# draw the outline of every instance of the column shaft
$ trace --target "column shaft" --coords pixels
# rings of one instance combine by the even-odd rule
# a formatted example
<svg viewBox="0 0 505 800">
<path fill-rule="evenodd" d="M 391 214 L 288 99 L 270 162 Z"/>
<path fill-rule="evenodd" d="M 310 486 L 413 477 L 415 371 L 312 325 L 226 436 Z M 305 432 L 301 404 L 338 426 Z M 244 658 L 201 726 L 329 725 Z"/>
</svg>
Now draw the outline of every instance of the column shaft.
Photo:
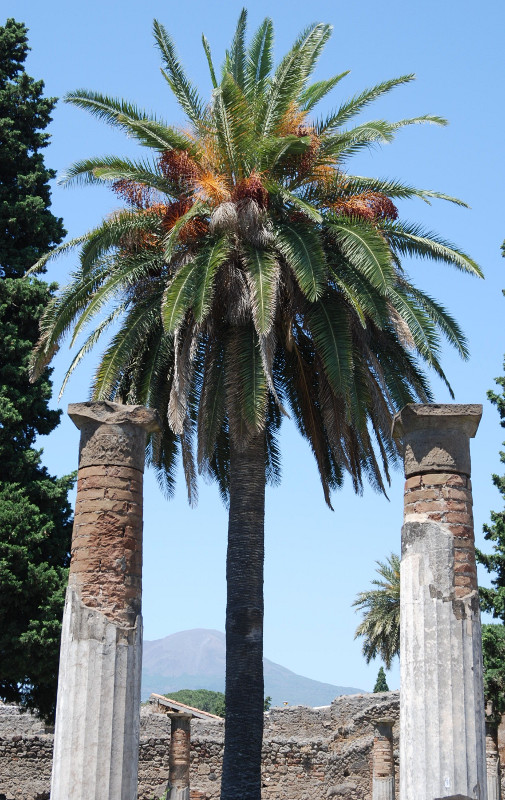
<svg viewBox="0 0 505 800">
<path fill-rule="evenodd" d="M 373 750 L 372 798 L 372 800 L 395 800 L 395 786 L 392 726 L 392 722 L 388 720 L 380 720 L 375 723 Z"/>
<path fill-rule="evenodd" d="M 169 789 L 168 800 L 189 800 L 190 786 L 190 733 L 191 717 L 184 714 L 170 714 L 171 720 L 171 731 L 169 761 Z"/>
<path fill-rule="evenodd" d="M 403 440 L 406 478 L 404 524 L 402 530 L 400 662 L 401 670 L 400 732 L 400 800 L 432 800 L 455 795 L 486 800 L 485 740 L 480 617 L 474 549 L 469 447 L 469 438 L 475 434 L 481 412 L 479 406 L 433 406 L 408 405 L 397 417 L 395 431 Z"/>
<path fill-rule="evenodd" d="M 137 792 L 142 631 L 141 607 L 142 531 L 142 484 L 146 432 L 156 428 L 155 414 L 146 409 L 110 403 L 85 403 L 69 406 L 70 416 L 81 431 L 78 483 L 71 553 L 71 564 L 63 619 L 51 793 L 52 800 L 135 800 Z"/>
</svg>

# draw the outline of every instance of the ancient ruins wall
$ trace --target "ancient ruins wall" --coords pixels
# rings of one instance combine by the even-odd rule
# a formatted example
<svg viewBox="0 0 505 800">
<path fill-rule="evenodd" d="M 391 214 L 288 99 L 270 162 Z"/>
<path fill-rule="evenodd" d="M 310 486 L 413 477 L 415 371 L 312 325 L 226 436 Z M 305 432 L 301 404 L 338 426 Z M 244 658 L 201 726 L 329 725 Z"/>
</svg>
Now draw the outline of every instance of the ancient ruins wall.
<svg viewBox="0 0 505 800">
<path fill-rule="evenodd" d="M 267 800 L 325 800 L 329 798 L 352 800 L 371 800 L 371 757 L 374 733 L 374 720 L 387 717 L 397 721 L 399 712 L 399 693 L 345 696 L 337 698 L 331 706 L 318 709 L 295 707 L 271 710 L 265 717 L 265 734 L 263 768 L 263 797 Z M 53 737 L 40 722 L 29 715 L 21 715 L 11 706 L 0 706 L 0 800 L 49 800 L 50 777 Z M 151 800 L 162 797 L 167 785 L 170 731 L 170 720 L 143 706 L 141 718 L 141 734 L 139 758 L 139 800 Z M 192 720 L 191 775 L 192 800 L 215 800 L 219 795 L 223 738 L 223 723 Z M 398 722 L 393 727 L 395 761 L 398 759 Z"/>
</svg>

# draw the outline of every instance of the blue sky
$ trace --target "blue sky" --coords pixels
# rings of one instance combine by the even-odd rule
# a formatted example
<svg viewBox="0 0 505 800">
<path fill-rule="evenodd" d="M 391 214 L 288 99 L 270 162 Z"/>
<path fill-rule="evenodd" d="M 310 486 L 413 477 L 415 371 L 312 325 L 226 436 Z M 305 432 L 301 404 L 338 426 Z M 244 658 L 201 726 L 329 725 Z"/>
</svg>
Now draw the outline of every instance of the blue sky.
<svg viewBox="0 0 505 800">
<path fill-rule="evenodd" d="M 481 529 L 492 508 L 498 509 L 500 499 L 489 476 L 500 469 L 499 450 L 505 435 L 485 394 L 501 371 L 505 346 L 503 289 L 505 285 L 500 245 L 505 237 L 503 131 L 503 36 L 505 13 L 503 2 L 484 0 L 479 7 L 465 0 L 423 0 L 351 3 L 314 1 L 308 3 L 256 0 L 248 15 L 251 33 L 267 14 L 275 21 L 277 58 L 285 52 L 301 29 L 314 20 L 332 23 L 335 31 L 321 58 L 315 79 L 352 70 L 321 109 L 325 110 L 369 85 L 413 71 L 418 79 L 379 101 L 362 118 L 398 119 L 430 112 L 449 118 L 449 127 L 421 126 L 401 131 L 396 142 L 353 162 L 354 174 L 387 176 L 463 198 L 471 207 L 470 211 L 439 201 L 430 206 L 414 200 L 400 205 L 400 214 L 440 233 L 473 256 L 485 270 L 486 281 L 478 281 L 446 267 L 418 261 L 406 264 L 413 281 L 448 306 L 467 332 L 472 356 L 466 364 L 446 348 L 443 361 L 459 402 L 484 403 L 484 416 L 472 449 L 477 542 L 482 544 Z M 377 560 L 400 548 L 403 477 L 395 473 L 388 501 L 366 487 L 363 497 L 354 497 L 349 480 L 334 498 L 334 514 L 325 507 L 315 467 L 307 447 L 288 422 L 283 429 L 283 479 L 281 487 L 267 493 L 265 589 L 265 655 L 297 672 L 322 681 L 371 689 L 380 664 L 376 662 L 367 667 L 353 634 L 359 620 L 350 606 L 357 592 L 368 587 Z M 210 83 L 200 39 L 204 31 L 218 63 L 229 45 L 242 2 L 178 3 L 93 0 L 78 5 L 58 0 L 3 0 L 3 13 L 27 24 L 32 51 L 26 64 L 30 74 L 45 81 L 47 95 L 62 97 L 66 92 L 83 87 L 126 98 L 176 124 L 184 122 L 159 73 L 160 60 L 151 35 L 153 17 L 160 19 L 174 37 L 181 59 L 204 96 L 210 96 Z M 145 637 L 152 640 L 193 626 L 224 629 L 226 516 L 215 487 L 201 484 L 199 508 L 189 509 L 181 480 L 174 500 L 164 501 L 152 475 L 146 474 L 145 503 L 144 602 Z M 60 173 L 73 161 L 95 154 L 135 154 L 136 144 L 62 101 L 55 110 L 45 162 Z M 93 187 L 66 189 L 53 185 L 53 213 L 62 216 L 71 237 L 89 229 L 118 204 L 111 192 Z M 44 442 L 44 461 L 53 473 L 62 474 L 76 468 L 78 432 L 64 415 L 61 427 Z M 71 381 L 60 405 L 87 399 L 93 359 Z M 47 277 L 64 285 L 72 268 L 72 257 L 53 262 Z M 57 390 L 72 357 L 65 345 L 55 359 L 54 385 Z M 449 402 L 447 390 L 433 378 L 437 402 Z M 397 665 L 389 676 L 391 689 L 399 684 Z"/>
</svg>

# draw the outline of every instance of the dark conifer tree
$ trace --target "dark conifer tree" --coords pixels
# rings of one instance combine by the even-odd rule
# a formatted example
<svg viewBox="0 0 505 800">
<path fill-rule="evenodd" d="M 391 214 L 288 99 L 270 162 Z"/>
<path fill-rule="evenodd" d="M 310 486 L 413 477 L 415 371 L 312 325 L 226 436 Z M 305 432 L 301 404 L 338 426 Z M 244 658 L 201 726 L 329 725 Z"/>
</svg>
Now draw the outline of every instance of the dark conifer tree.
<svg viewBox="0 0 505 800">
<path fill-rule="evenodd" d="M 376 682 L 374 688 L 373 693 L 383 692 L 389 692 L 389 687 L 387 683 L 385 672 L 383 667 L 381 666 L 379 670 Z"/>
<path fill-rule="evenodd" d="M 29 49 L 25 25 L 10 18 L 0 30 L 0 343 L 0 572 L 0 697 L 7 701 L 16 701 L 50 719 L 54 711 L 62 608 L 67 569 L 71 527 L 71 510 L 66 496 L 73 478 L 56 479 L 41 465 L 40 452 L 34 449 L 36 436 L 49 434 L 58 425 L 60 412 L 51 410 L 48 405 L 51 395 L 50 370 L 46 370 L 35 384 L 30 384 L 28 377 L 29 355 L 38 337 L 38 321 L 55 288 L 37 279 L 24 277 L 24 273 L 41 255 L 61 241 L 65 233 L 62 222 L 51 213 L 49 181 L 55 173 L 45 167 L 41 150 L 48 144 L 48 134 L 43 132 L 49 123 L 56 99 L 43 97 L 43 82 L 32 80 L 23 67 Z"/>
</svg>

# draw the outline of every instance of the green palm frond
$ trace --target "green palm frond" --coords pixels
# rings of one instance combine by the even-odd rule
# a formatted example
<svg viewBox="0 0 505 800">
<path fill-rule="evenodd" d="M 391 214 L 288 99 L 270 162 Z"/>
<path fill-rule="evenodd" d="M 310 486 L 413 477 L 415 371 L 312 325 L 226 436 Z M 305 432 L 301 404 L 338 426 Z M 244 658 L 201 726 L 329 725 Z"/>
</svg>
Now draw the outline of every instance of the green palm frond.
<svg viewBox="0 0 505 800">
<path fill-rule="evenodd" d="M 307 112 L 311 110 L 322 99 L 345 77 L 349 74 L 350 70 L 348 70 L 333 77 L 334 78 L 319 81 L 313 84 L 300 93 L 298 100 L 298 103 L 303 110 Z"/>
<path fill-rule="evenodd" d="M 290 224 L 286 222 L 278 225 L 275 230 L 275 237 L 276 245 L 283 256 L 287 264 L 293 272 L 302 291 L 309 301 L 316 301 L 321 295 L 324 290 L 328 273 L 325 255 L 318 233 L 308 225 Z"/>
<path fill-rule="evenodd" d="M 136 106 L 122 99 L 112 98 L 97 92 L 82 89 L 67 93 L 64 98 L 64 102 L 74 105 L 87 111 L 101 120 L 111 125 L 127 131 L 129 122 L 153 119 L 153 115 L 140 109 Z"/>
<path fill-rule="evenodd" d="M 244 172 L 248 173 L 253 166 L 249 163 L 253 133 L 249 107 L 241 90 L 229 73 L 225 73 L 219 87 L 213 91 L 214 111 L 217 135 L 221 146 L 226 156 L 230 172 L 236 181 L 243 177 Z"/>
<path fill-rule="evenodd" d="M 133 288 L 143 280 L 150 277 L 160 266 L 159 258 L 150 254 L 140 254 L 136 257 L 126 258 L 118 265 L 114 264 L 113 268 L 109 270 L 108 275 L 96 289 L 91 297 L 88 297 L 86 305 L 75 322 L 70 344 L 71 348 L 84 327 L 89 324 L 100 311 L 117 296 L 124 296 L 129 288 Z"/>
<path fill-rule="evenodd" d="M 214 295 L 215 289 L 215 281 L 218 270 L 228 257 L 230 246 L 227 236 L 221 236 L 206 247 L 202 248 L 195 256 L 194 263 L 197 269 L 193 293 L 193 312 L 197 322 L 202 323 L 209 313 Z"/>
<path fill-rule="evenodd" d="M 209 43 L 207 39 L 203 33 L 202 36 L 202 42 L 205 54 L 207 59 L 212 85 L 214 89 L 217 88 L 218 85 L 216 77 L 215 70 L 212 59 L 211 51 Z"/>
<path fill-rule="evenodd" d="M 254 109 L 256 98 L 263 96 L 265 89 L 267 80 L 272 68 L 273 62 L 272 52 L 273 46 L 273 25 L 271 19 L 266 18 L 260 26 L 253 37 L 246 55 L 245 76 L 245 82 L 244 89 L 249 101 Z"/>
<path fill-rule="evenodd" d="M 224 360 L 225 350 L 221 341 L 211 341 L 207 350 L 205 361 L 203 368 L 202 385 L 198 413 L 198 440 L 197 461 L 200 471 L 208 474 L 219 433 L 222 428 L 226 413 Z"/>
<path fill-rule="evenodd" d="M 238 446 L 244 447 L 250 437 L 262 429 L 266 417 L 268 393 L 267 381 L 264 372 L 257 334 L 252 323 L 235 327 L 229 338 L 226 351 L 225 384 L 229 423 L 231 432 Z"/>
<path fill-rule="evenodd" d="M 65 374 L 58 397 L 60 401 L 70 378 L 83 359 L 95 346 L 106 330 L 125 312 L 126 304 L 121 304 L 114 308 L 112 312 L 93 329 L 74 357 L 69 368 Z"/>
<path fill-rule="evenodd" d="M 262 137 L 272 135 L 291 103 L 295 102 L 306 81 L 313 69 L 321 50 L 331 33 L 331 26 L 318 24 L 310 27 L 303 32 L 287 55 L 283 59 L 276 70 L 272 78 L 260 119 L 260 133 Z"/>
<path fill-rule="evenodd" d="M 270 251 L 257 248 L 251 245 L 245 244 L 243 252 L 244 260 L 247 271 L 251 295 L 251 307 L 255 326 L 258 336 L 269 334 L 273 322 L 273 318 L 276 306 L 279 267 L 274 254 Z"/>
<path fill-rule="evenodd" d="M 137 234 L 145 232 L 161 233 L 159 215 L 154 211 L 144 210 L 140 211 L 128 209 L 117 213 L 103 221 L 101 225 L 87 234 L 81 248 L 80 257 L 81 269 L 85 272 L 91 269 L 102 258 L 111 251 L 115 252 Z"/>
<path fill-rule="evenodd" d="M 344 175 L 337 175 L 335 189 L 338 193 L 340 197 L 347 197 L 368 191 L 381 193 L 386 195 L 391 198 L 406 199 L 413 197 L 419 197 L 429 204 L 429 198 L 445 200 L 468 209 L 467 204 L 459 199 L 446 194 L 430 190 L 419 189 L 407 185 L 395 180 L 371 178 L 362 176 Z"/>
<path fill-rule="evenodd" d="M 244 91 L 245 89 L 246 49 L 245 44 L 245 38 L 247 18 L 247 11 L 244 7 L 240 14 L 229 54 L 227 60 L 228 68 L 235 82 L 240 89 Z"/>
<path fill-rule="evenodd" d="M 428 123 L 429 124 L 433 124 L 444 127 L 448 125 L 448 120 L 437 115 L 427 114 L 411 118 L 408 118 L 392 123 L 392 127 L 396 129 L 411 125 Z"/>
<path fill-rule="evenodd" d="M 87 233 L 65 242 L 51 250 L 39 259 L 32 267 L 27 270 L 26 275 L 35 274 L 44 270 L 48 262 L 53 259 L 65 254 L 74 249 L 84 242 L 87 237 Z"/>
<path fill-rule="evenodd" d="M 153 25 L 154 36 L 166 67 L 167 72 L 162 71 L 165 78 L 181 107 L 194 125 L 198 128 L 201 123 L 204 105 L 197 92 L 187 77 L 177 57 L 173 41 L 163 25 L 155 19 Z"/>
<path fill-rule="evenodd" d="M 151 295 L 134 305 L 124 319 L 123 323 L 105 352 L 96 371 L 93 383 L 92 400 L 109 400 L 114 398 L 117 386 L 122 374 L 131 362 L 132 357 L 138 347 L 142 346 L 152 327 L 153 321 L 159 320 L 161 294 L 159 292 Z"/>
<path fill-rule="evenodd" d="M 354 370 L 352 340 L 348 314 L 343 304 L 338 302 L 335 297 L 325 297 L 312 305 L 307 315 L 307 324 L 311 332 L 317 353 L 320 358 L 330 385 L 334 393 L 337 397 L 349 395 Z"/>
<path fill-rule="evenodd" d="M 477 263 L 467 255 L 455 247 L 452 243 L 445 240 L 433 233 L 424 229 L 419 225 L 411 224 L 403 222 L 383 224 L 383 231 L 388 241 L 394 249 L 402 255 L 415 256 L 422 258 L 429 258 L 435 261 L 442 261 L 450 264 L 461 270 L 482 278 L 483 274 L 481 269 Z"/>
<path fill-rule="evenodd" d="M 340 128 L 347 123 L 367 106 L 381 96 L 389 92 L 394 88 L 400 85 L 410 82 L 415 78 L 414 74 L 409 74 L 380 83 L 358 94 L 345 103 L 341 105 L 337 111 L 330 114 L 323 122 L 319 123 L 317 127 L 318 133 L 322 133 Z"/>
<path fill-rule="evenodd" d="M 461 357 L 466 361 L 469 357 L 469 352 L 466 339 L 461 328 L 457 322 L 442 305 L 422 291 L 409 284 L 404 287 L 407 294 L 411 296 L 423 309 L 444 335 L 449 343 L 458 351 Z"/>
<path fill-rule="evenodd" d="M 362 273 L 374 288 L 386 293 L 395 278 L 395 274 L 392 264 L 390 250 L 380 233 L 372 226 L 351 217 L 347 218 L 328 215 L 328 229 L 340 247 L 349 264 L 355 269 Z"/>
<path fill-rule="evenodd" d="M 40 337 L 32 353 L 30 364 L 30 377 L 35 380 L 41 373 L 59 347 L 61 341 L 67 334 L 71 328 L 75 318 L 85 307 L 96 290 L 107 277 L 110 266 L 108 262 L 100 262 L 85 274 L 81 270 L 73 275 L 74 280 L 60 294 L 53 297 L 46 308 L 40 320 Z"/>
<path fill-rule="evenodd" d="M 168 234 L 163 241 L 164 258 L 169 264 L 176 248 L 179 242 L 179 237 L 184 226 L 194 218 L 205 214 L 206 208 L 204 203 L 200 200 L 196 200 L 189 210 L 180 216 L 175 223 Z"/>
<path fill-rule="evenodd" d="M 81 160 L 74 163 L 60 176 L 59 183 L 69 185 L 76 183 L 93 184 L 108 181 L 126 180 L 141 184 L 154 189 L 162 193 L 167 193 L 169 187 L 166 180 L 158 169 L 156 164 L 148 161 L 136 161 L 129 159 L 112 156 L 104 156 Z"/>
<path fill-rule="evenodd" d="M 173 149 L 178 149 L 185 150 L 194 155 L 196 151 L 194 145 L 188 137 L 174 128 L 152 119 L 130 120 L 126 117 L 119 115 L 118 122 L 123 123 L 129 134 L 133 138 L 137 139 L 141 144 L 145 146 L 161 152 Z"/>
<path fill-rule="evenodd" d="M 168 286 L 163 298 L 161 309 L 162 318 L 165 331 L 169 333 L 174 333 L 182 323 L 187 312 L 191 307 L 193 299 L 193 295 L 192 291 L 198 275 L 199 266 L 192 260 L 182 265 Z"/>
</svg>

